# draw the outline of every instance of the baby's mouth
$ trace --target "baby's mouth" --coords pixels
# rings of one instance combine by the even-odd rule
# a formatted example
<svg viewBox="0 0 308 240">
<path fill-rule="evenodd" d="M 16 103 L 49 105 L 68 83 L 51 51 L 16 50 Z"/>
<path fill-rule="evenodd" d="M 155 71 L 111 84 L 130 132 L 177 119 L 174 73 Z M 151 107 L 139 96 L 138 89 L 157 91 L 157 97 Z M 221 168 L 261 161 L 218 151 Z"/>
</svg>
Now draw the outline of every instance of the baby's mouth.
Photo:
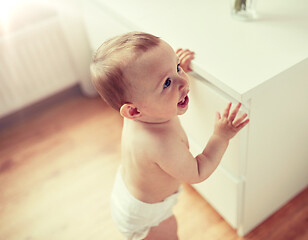
<svg viewBox="0 0 308 240">
<path fill-rule="evenodd" d="M 178 102 L 177 106 L 178 104 L 178 106 L 183 108 L 187 106 L 189 101 L 189 99 L 187 95 L 179 102 Z"/>
</svg>

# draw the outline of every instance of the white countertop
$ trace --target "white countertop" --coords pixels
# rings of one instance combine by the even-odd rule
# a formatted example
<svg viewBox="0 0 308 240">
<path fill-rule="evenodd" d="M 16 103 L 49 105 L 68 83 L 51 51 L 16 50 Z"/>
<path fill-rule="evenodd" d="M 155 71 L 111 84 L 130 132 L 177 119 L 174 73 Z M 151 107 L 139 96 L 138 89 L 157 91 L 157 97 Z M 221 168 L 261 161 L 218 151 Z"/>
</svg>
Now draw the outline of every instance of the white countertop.
<svg viewBox="0 0 308 240">
<path fill-rule="evenodd" d="M 253 21 L 245 22 L 234 20 L 230 14 L 230 0 L 194 0 L 190 1 L 184 0 L 173 1 L 169 0 L 158 0 L 154 1 L 134 0 L 127 1 L 123 0 L 95 0 L 133 30 L 139 30 L 151 33 L 160 37 L 168 42 L 175 48 L 189 48 L 197 53 L 194 62 L 194 68 L 197 73 L 206 78 L 212 83 L 228 93 L 238 99 L 244 94 L 278 74 L 306 59 L 308 55 L 308 0 L 302 0 L 257 0 L 257 7 L 258 19 Z"/>
</svg>

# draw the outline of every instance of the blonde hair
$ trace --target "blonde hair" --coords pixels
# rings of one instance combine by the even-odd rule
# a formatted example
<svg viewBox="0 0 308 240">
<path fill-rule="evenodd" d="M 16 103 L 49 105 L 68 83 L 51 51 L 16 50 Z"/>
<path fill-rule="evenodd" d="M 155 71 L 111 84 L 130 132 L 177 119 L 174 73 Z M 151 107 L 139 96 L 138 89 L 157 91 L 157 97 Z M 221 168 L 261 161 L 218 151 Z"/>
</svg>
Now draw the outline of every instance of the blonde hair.
<svg viewBox="0 0 308 240">
<path fill-rule="evenodd" d="M 90 69 L 92 81 L 96 89 L 102 98 L 112 107 L 118 111 L 124 103 L 128 102 L 129 94 L 128 89 L 130 84 L 124 78 L 123 68 L 125 64 L 125 61 L 132 59 L 154 47 L 159 45 L 160 39 L 153 35 L 141 32 L 130 32 L 110 39 L 103 43 L 94 54 Z"/>
</svg>

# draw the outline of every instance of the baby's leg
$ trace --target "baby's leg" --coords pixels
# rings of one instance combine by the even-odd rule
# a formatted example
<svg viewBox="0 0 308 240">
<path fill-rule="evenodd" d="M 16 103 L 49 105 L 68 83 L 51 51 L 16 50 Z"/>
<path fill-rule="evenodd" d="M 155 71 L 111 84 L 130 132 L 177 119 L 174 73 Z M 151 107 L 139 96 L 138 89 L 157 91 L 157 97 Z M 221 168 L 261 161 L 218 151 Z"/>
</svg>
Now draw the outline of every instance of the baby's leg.
<svg viewBox="0 0 308 240">
<path fill-rule="evenodd" d="M 172 215 L 172 216 L 162 222 L 156 227 L 152 227 L 149 232 L 149 233 L 145 239 L 143 240 L 163 240 L 161 239 L 168 240 L 178 240 L 177 231 L 177 224 L 176 219 L 174 215 Z"/>
</svg>

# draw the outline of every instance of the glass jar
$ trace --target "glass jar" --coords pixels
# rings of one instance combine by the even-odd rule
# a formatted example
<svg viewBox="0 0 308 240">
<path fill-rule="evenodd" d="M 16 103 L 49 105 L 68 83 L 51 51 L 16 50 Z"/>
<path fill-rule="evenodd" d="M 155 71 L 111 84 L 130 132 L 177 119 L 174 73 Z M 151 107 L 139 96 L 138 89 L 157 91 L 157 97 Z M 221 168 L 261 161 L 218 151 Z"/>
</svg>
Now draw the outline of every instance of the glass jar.
<svg viewBox="0 0 308 240">
<path fill-rule="evenodd" d="M 251 20 L 255 19 L 257 17 L 256 12 L 256 0 L 231 0 L 231 13 L 232 17 L 238 20 L 244 21 Z"/>
</svg>

